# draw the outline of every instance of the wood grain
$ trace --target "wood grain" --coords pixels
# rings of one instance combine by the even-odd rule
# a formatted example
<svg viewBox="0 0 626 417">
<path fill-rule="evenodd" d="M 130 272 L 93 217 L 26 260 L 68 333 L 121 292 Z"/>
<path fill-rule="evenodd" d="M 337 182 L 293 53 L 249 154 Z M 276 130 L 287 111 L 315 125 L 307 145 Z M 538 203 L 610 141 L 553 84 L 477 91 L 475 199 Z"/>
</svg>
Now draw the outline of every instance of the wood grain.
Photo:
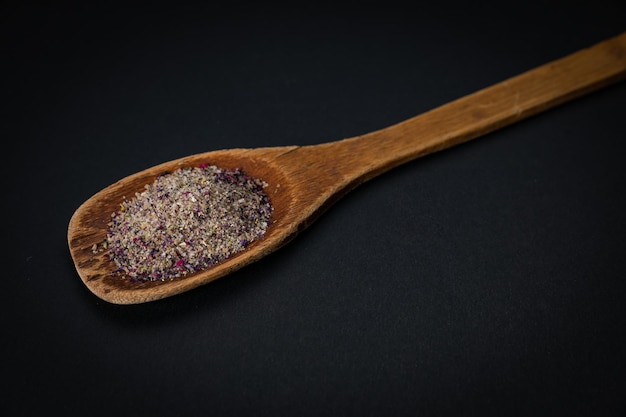
<svg viewBox="0 0 626 417">
<path fill-rule="evenodd" d="M 624 79 L 626 75 L 626 32 L 617 36 L 521 74 L 402 122 L 361 136 L 316 145 L 220 150 L 195 155 L 163 163 L 125 178 L 100 191 L 81 205 L 72 216 L 68 229 L 68 245 L 78 274 L 87 287 L 99 298 L 115 304 L 134 304 L 157 300 L 190 290 L 241 268 L 280 248 L 313 222 L 336 201 L 358 185 L 391 169 L 420 157 L 468 141 Z M 267 189 L 274 208 L 271 224 L 264 238 L 251 244 L 246 250 L 214 267 L 183 278 L 161 282 L 136 283 L 112 274 L 116 265 L 103 253 L 93 254 L 92 245 L 104 241 L 110 216 L 118 207 L 124 196 L 131 197 L 159 175 L 185 166 L 199 166 L 202 162 L 228 168 L 241 168 L 250 175 L 264 179 L 269 185 Z"/>
</svg>

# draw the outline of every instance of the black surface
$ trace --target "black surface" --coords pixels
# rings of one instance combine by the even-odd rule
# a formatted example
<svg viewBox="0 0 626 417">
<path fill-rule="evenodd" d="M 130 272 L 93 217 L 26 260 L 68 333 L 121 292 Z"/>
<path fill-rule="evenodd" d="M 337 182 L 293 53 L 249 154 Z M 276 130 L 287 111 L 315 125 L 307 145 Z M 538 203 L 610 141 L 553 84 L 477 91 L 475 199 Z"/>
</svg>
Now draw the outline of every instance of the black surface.
<svg viewBox="0 0 626 417">
<path fill-rule="evenodd" d="M 351 8 L 310 3 L 283 7 L 194 5 L 165 8 L 62 7 L 11 5 L 2 14 L 3 115 L 5 193 L 5 273 L 2 289 L 3 363 L 0 411 L 9 417 L 61 412 L 65 415 L 222 415 L 376 415 L 518 415 L 619 416 L 626 412 L 626 234 L 623 143 L 626 138 L 626 83 L 619 84 L 472 142 L 404 165 L 355 189 L 289 245 L 257 263 L 196 290 L 157 302 L 128 306 L 112 305 L 97 298 L 83 285 L 72 264 L 66 240 L 68 222 L 75 209 L 91 195 L 126 175 L 174 158 L 222 148 L 317 144 L 382 128 L 626 30 L 626 2 L 601 0 L 592 2 L 443 3 L 395 7 L 389 3 Z"/>
</svg>

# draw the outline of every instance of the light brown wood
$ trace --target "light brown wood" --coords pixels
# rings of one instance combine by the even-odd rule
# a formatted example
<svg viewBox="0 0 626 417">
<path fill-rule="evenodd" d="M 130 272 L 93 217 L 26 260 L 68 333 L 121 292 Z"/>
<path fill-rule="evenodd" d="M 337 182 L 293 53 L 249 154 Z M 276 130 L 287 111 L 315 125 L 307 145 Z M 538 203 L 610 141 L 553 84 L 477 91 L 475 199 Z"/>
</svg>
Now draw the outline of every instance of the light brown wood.
<svg viewBox="0 0 626 417">
<path fill-rule="evenodd" d="M 102 190 L 82 204 L 71 217 L 68 229 L 69 248 L 78 273 L 85 285 L 98 297 L 114 304 L 135 304 L 157 300 L 190 290 L 230 273 L 263 257 L 285 245 L 341 197 L 358 185 L 395 167 L 427 154 L 444 149 L 478 137 L 626 78 L 626 32 L 617 36 L 489 87 L 397 124 L 360 136 L 317 145 L 220 150 L 190 156 L 164 163 L 129 176 Z M 94 254 L 91 246 L 104 241 L 111 213 L 117 209 L 124 196 L 132 196 L 158 175 L 181 167 L 195 166 L 206 163 L 228 168 L 241 168 L 249 174 L 264 180 L 269 184 L 267 190 L 274 206 L 272 221 L 264 238 L 251 244 L 246 250 L 214 267 L 186 277 L 164 282 L 135 283 L 112 275 L 115 265 L 103 254 Z"/>
</svg>

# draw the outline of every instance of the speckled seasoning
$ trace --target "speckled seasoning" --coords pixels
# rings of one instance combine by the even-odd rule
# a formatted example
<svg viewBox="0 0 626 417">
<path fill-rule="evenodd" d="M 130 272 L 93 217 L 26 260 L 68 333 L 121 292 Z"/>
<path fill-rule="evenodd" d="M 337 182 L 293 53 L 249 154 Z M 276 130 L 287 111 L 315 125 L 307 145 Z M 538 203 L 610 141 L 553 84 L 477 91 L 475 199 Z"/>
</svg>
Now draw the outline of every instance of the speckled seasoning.
<svg viewBox="0 0 626 417">
<path fill-rule="evenodd" d="M 105 245 L 118 268 L 116 272 L 127 275 L 131 280 L 144 281 L 170 280 L 211 267 L 241 251 L 249 244 L 265 234 L 272 212 L 272 205 L 264 189 L 268 185 L 261 180 L 250 177 L 239 169 L 233 170 L 224 169 L 211 165 L 203 165 L 198 167 L 182 168 L 160 176 L 131 199 L 124 198 L 118 211 L 112 214 Z"/>
</svg>

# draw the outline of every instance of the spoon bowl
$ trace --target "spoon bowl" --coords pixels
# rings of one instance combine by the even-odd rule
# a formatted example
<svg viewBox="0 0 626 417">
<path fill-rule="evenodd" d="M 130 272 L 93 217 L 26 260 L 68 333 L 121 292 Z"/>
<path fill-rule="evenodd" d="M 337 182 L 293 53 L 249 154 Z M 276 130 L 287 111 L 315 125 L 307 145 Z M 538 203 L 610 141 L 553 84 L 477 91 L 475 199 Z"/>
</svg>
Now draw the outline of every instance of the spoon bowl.
<svg viewBox="0 0 626 417">
<path fill-rule="evenodd" d="M 313 222 L 329 207 L 356 186 L 393 168 L 430 153 L 442 150 L 478 137 L 626 78 L 626 32 L 614 37 L 501 82 L 402 122 L 364 135 L 316 145 L 219 150 L 189 156 L 163 163 L 126 177 L 98 192 L 82 204 L 71 217 L 68 228 L 68 245 L 78 274 L 89 290 L 101 299 L 116 304 L 137 304 L 169 297 L 198 287 L 254 262 L 285 245 Z M 266 191 L 272 203 L 273 213 L 265 235 L 249 245 L 242 251 L 210 268 L 174 280 L 137 282 L 113 273 L 118 268 L 105 252 L 94 251 L 93 247 L 106 239 L 109 220 L 125 197 L 132 197 L 160 175 L 185 167 L 195 167 L 206 164 L 228 169 L 241 169 L 251 177 L 260 178 L 268 184 Z"/>
</svg>

